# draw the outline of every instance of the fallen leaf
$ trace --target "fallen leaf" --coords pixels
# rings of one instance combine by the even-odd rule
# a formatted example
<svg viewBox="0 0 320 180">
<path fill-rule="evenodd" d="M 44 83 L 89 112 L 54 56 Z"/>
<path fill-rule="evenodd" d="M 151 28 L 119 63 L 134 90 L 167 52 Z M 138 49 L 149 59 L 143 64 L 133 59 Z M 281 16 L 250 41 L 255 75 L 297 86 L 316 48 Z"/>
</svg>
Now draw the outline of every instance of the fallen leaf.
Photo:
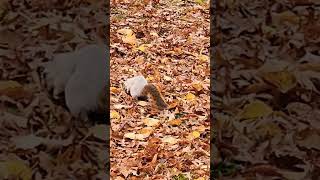
<svg viewBox="0 0 320 180">
<path fill-rule="evenodd" d="M 195 90 L 199 92 L 199 91 L 203 90 L 203 85 L 199 82 L 194 82 L 192 85 L 192 86 Z"/>
<path fill-rule="evenodd" d="M 0 81 L 0 96 L 3 95 L 14 98 L 18 98 L 29 97 L 30 95 L 30 93 L 25 90 L 21 84 L 15 81 L 8 80 L 10 81 Z"/>
<path fill-rule="evenodd" d="M 188 93 L 185 97 L 186 100 L 194 100 L 196 96 L 194 94 L 190 93 Z"/>
<path fill-rule="evenodd" d="M 15 179 L 30 180 L 31 180 L 32 176 L 32 171 L 30 167 L 26 165 L 24 161 L 20 160 L 13 160 L 9 161 L 9 160 L 4 162 L 0 162 L 0 177 L 6 179 L 10 177 L 14 177 Z"/>
<path fill-rule="evenodd" d="M 26 149 L 30 149 L 34 148 L 39 145 L 43 142 L 43 138 L 42 137 L 38 137 L 33 135 L 28 135 L 26 136 L 22 136 L 12 137 L 11 140 L 15 144 L 16 148 Z"/>
<path fill-rule="evenodd" d="M 136 50 L 141 50 L 139 51 L 145 52 L 147 47 L 151 46 L 148 44 L 144 44 L 140 45 L 137 49 L 136 47 Z"/>
<path fill-rule="evenodd" d="M 274 72 L 265 73 L 263 77 L 264 77 L 265 80 L 277 87 L 278 87 L 281 92 L 284 93 L 288 92 L 288 91 L 296 86 L 297 82 L 296 78 L 293 73 L 290 72 L 285 70 L 286 71 Z"/>
<path fill-rule="evenodd" d="M 134 140 L 143 140 L 150 135 L 146 134 L 142 134 L 130 133 L 126 133 L 125 132 L 124 137 L 127 138 Z"/>
<path fill-rule="evenodd" d="M 117 94 L 121 92 L 122 91 L 118 88 L 114 87 L 110 87 L 110 92 Z"/>
<path fill-rule="evenodd" d="M 147 137 L 151 135 L 153 131 L 154 130 L 150 127 L 146 127 L 146 128 L 141 129 L 137 132 L 140 134 L 147 136 Z"/>
<path fill-rule="evenodd" d="M 111 119 L 120 119 L 120 116 L 118 112 L 113 110 L 112 110 L 110 114 Z"/>
<path fill-rule="evenodd" d="M 200 133 L 197 131 L 193 131 L 192 134 L 194 138 L 196 138 L 200 137 Z"/>
<path fill-rule="evenodd" d="M 168 76 L 164 76 L 163 79 L 166 81 L 172 81 L 172 78 Z"/>
<path fill-rule="evenodd" d="M 171 144 L 175 144 L 179 141 L 177 139 L 171 136 L 166 136 L 161 139 L 162 141 L 162 142 Z"/>
<path fill-rule="evenodd" d="M 138 101 L 137 104 L 144 107 L 148 105 L 148 102 L 144 101 Z"/>
<path fill-rule="evenodd" d="M 169 104 L 169 109 L 171 109 L 177 107 L 179 105 L 179 101 L 177 100 L 175 100 Z"/>
<path fill-rule="evenodd" d="M 198 57 L 200 61 L 205 62 L 209 62 L 209 58 L 210 60 L 209 56 L 205 55 L 199 55 Z"/>
<path fill-rule="evenodd" d="M 308 149 L 312 149 L 313 148 L 319 150 L 320 150 L 320 144 L 319 142 L 320 136 L 316 130 L 305 130 L 303 135 L 302 136 L 304 137 L 300 137 L 296 136 L 296 138 L 295 138 L 298 145 L 304 147 Z"/>
<path fill-rule="evenodd" d="M 194 131 L 190 133 L 189 133 L 187 137 L 186 138 L 191 141 L 192 140 L 193 140 L 200 137 L 200 133 L 198 131 Z"/>
<path fill-rule="evenodd" d="M 124 28 L 126 29 L 123 29 L 117 30 L 117 33 L 119 33 L 123 35 L 128 36 L 133 35 L 133 31 L 130 29 Z"/>
<path fill-rule="evenodd" d="M 168 122 L 169 125 L 179 126 L 182 122 L 182 120 L 180 119 L 175 119 Z"/>
<path fill-rule="evenodd" d="M 125 133 L 124 136 L 125 138 L 134 139 L 136 138 L 136 134 L 134 133 Z"/>
<path fill-rule="evenodd" d="M 93 136 L 102 140 L 107 140 L 108 133 L 108 129 L 106 125 L 96 125 L 92 127 L 89 130 Z"/>
<path fill-rule="evenodd" d="M 116 104 L 112 107 L 114 107 L 114 109 L 120 109 L 124 108 L 128 108 L 131 107 L 126 105 L 120 104 Z"/>
<path fill-rule="evenodd" d="M 241 113 L 241 118 L 244 119 L 252 119 L 266 116 L 270 115 L 273 111 L 272 108 L 263 102 L 259 100 L 255 100 L 245 106 Z"/>
<path fill-rule="evenodd" d="M 152 118 L 147 118 L 143 120 L 144 124 L 146 124 L 148 126 L 158 126 L 160 122 L 160 120 Z"/>
</svg>

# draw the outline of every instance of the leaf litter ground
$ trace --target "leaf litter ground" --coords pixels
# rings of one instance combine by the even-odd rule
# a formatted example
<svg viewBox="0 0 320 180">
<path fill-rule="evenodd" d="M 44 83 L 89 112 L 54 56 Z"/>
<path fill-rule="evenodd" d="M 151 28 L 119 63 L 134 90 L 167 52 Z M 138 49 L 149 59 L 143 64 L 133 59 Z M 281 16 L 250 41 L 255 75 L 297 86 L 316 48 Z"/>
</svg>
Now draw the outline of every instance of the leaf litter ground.
<svg viewBox="0 0 320 180">
<path fill-rule="evenodd" d="M 210 74 L 209 65 L 209 2 L 197 1 L 111 1 L 111 26 L 110 41 L 111 47 L 110 78 L 111 86 L 110 91 L 111 105 L 110 109 L 111 121 L 110 159 L 111 163 L 111 176 L 117 179 L 170 179 L 181 178 L 198 179 L 209 179 L 210 146 L 209 95 Z M 169 110 L 159 111 L 154 107 L 152 102 L 134 101 L 123 89 L 123 83 L 126 79 L 138 75 L 144 75 L 150 83 L 154 83 L 158 85 L 166 101 L 170 105 Z"/>
</svg>

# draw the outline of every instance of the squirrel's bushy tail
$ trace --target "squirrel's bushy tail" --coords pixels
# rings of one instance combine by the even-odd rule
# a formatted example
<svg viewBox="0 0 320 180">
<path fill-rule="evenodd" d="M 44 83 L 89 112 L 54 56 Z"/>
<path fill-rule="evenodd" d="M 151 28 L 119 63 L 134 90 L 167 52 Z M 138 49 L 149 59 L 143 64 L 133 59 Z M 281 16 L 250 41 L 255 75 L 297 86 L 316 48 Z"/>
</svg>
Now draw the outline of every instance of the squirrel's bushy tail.
<svg viewBox="0 0 320 180">
<path fill-rule="evenodd" d="M 156 106 L 157 104 L 158 108 L 162 110 L 168 108 L 168 106 L 166 102 L 164 100 L 159 90 L 155 85 L 151 84 L 147 84 L 145 88 L 143 89 L 147 91 L 146 94 L 151 94 L 152 98 L 156 101 Z"/>
</svg>

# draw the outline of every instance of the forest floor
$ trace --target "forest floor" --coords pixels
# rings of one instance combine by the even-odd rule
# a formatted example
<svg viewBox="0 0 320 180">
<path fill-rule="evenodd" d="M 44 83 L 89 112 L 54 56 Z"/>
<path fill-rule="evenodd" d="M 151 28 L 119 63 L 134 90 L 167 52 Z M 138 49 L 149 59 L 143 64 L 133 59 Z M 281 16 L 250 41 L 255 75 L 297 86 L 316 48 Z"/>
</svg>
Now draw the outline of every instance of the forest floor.
<svg viewBox="0 0 320 180">
<path fill-rule="evenodd" d="M 110 147 L 111 175 L 114 179 L 143 179 L 147 178 L 156 179 L 209 179 L 210 149 L 210 124 L 209 113 L 210 105 L 209 101 L 210 83 L 209 42 L 210 38 L 209 31 L 210 23 L 209 2 L 200 0 L 192 1 L 169 0 L 159 1 L 117 1 L 111 1 L 110 34 L 110 43 L 111 47 L 110 54 L 111 59 L 110 66 L 110 80 L 111 84 L 110 93 L 111 134 Z M 150 102 L 136 101 L 124 92 L 123 86 L 124 80 L 137 75 L 142 75 L 151 83 L 157 84 L 169 106 L 169 110 L 159 111 Z"/>
</svg>

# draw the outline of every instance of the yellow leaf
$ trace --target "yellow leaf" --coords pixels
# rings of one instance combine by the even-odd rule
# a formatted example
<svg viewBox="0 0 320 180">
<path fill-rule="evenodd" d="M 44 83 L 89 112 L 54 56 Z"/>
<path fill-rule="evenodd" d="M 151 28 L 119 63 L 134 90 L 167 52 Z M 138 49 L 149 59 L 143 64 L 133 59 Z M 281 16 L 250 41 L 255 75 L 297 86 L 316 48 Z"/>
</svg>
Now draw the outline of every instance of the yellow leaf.
<svg viewBox="0 0 320 180">
<path fill-rule="evenodd" d="M 147 118 L 142 121 L 148 126 L 158 126 L 160 122 L 160 120 L 152 118 Z"/>
<path fill-rule="evenodd" d="M 150 44 L 144 44 L 140 45 L 137 49 L 136 47 L 136 50 L 141 50 L 139 51 L 145 52 L 146 48 L 150 46 Z"/>
<path fill-rule="evenodd" d="M 196 179 L 194 180 L 205 180 L 205 178 L 204 177 L 200 177 Z"/>
<path fill-rule="evenodd" d="M 190 35 L 187 40 L 188 43 L 192 43 L 193 39 Z"/>
<path fill-rule="evenodd" d="M 150 127 L 146 127 L 146 128 L 141 129 L 137 132 L 140 134 L 142 134 L 146 136 L 150 136 L 150 135 L 153 131 L 154 130 Z"/>
<path fill-rule="evenodd" d="M 200 61 L 205 62 L 209 62 L 209 56 L 203 55 L 199 55 L 198 57 Z"/>
<path fill-rule="evenodd" d="M 197 131 L 193 131 L 192 134 L 194 138 L 196 138 L 200 137 L 200 133 Z"/>
<path fill-rule="evenodd" d="M 0 167 L 0 173 L 1 171 L 0 178 L 1 176 L 4 178 L 8 178 L 8 176 L 15 177 L 15 179 L 30 180 L 31 180 L 32 175 L 32 171 L 31 168 L 26 165 L 23 161 L 19 160 L 11 160 L 13 161 L 1 162 Z"/>
<path fill-rule="evenodd" d="M 10 81 L 0 81 L 0 96 L 3 95 L 15 98 L 24 97 L 22 96 L 27 95 L 28 92 L 25 90 L 21 84 L 15 81 L 8 80 Z"/>
<path fill-rule="evenodd" d="M 120 119 L 120 116 L 118 112 L 113 110 L 112 110 L 110 115 L 111 119 Z"/>
<path fill-rule="evenodd" d="M 176 144 L 178 140 L 176 138 L 169 136 L 165 136 L 167 137 L 163 137 L 162 140 L 161 138 L 162 142 L 172 144 Z"/>
<path fill-rule="evenodd" d="M 203 85 L 199 82 L 196 82 L 192 84 L 192 86 L 195 90 L 196 88 L 196 91 L 201 91 L 203 89 Z"/>
<path fill-rule="evenodd" d="M 201 133 L 205 131 L 206 129 L 207 128 L 203 125 L 201 125 L 199 126 L 195 129 Z"/>
<path fill-rule="evenodd" d="M 201 5 L 205 4 L 206 0 L 195 0 L 195 2 L 199 4 L 200 5 Z"/>
<path fill-rule="evenodd" d="M 190 93 L 188 93 L 185 97 L 186 100 L 194 100 L 196 96 L 194 94 Z"/>
<path fill-rule="evenodd" d="M 129 44 L 133 46 L 136 46 L 137 42 L 136 43 L 137 40 L 135 36 L 136 35 L 131 35 L 127 36 L 123 36 L 122 39 L 123 42 Z"/>
<path fill-rule="evenodd" d="M 249 119 L 262 117 L 270 115 L 273 111 L 271 107 L 268 106 L 268 105 L 261 101 L 257 100 L 254 101 L 246 105 L 243 110 L 241 114 L 241 118 L 245 119 Z"/>
<path fill-rule="evenodd" d="M 119 93 L 120 92 L 119 88 L 114 87 L 110 87 L 110 92 L 115 93 Z"/>
<path fill-rule="evenodd" d="M 134 133 L 125 133 L 124 136 L 125 138 L 134 139 L 136 138 L 136 134 Z"/>
<path fill-rule="evenodd" d="M 125 43 L 130 44 L 134 46 L 136 46 L 137 41 L 135 35 L 131 29 L 121 29 L 117 31 L 118 33 L 122 35 L 122 41 Z"/>
<path fill-rule="evenodd" d="M 293 73 L 290 72 L 286 70 L 284 71 L 277 72 L 273 72 L 265 73 L 264 76 L 265 80 L 269 82 L 279 88 L 282 93 L 285 93 L 296 86 L 297 83 L 296 78 Z"/>
<path fill-rule="evenodd" d="M 0 89 L 1 91 L 5 89 L 14 88 L 20 88 L 22 85 L 15 81 L 14 81 L 8 80 L 10 81 L 0 81 Z"/>
<path fill-rule="evenodd" d="M 175 119 L 168 122 L 169 125 L 173 125 L 177 126 L 181 124 L 182 122 L 182 120 L 180 119 Z"/>
</svg>

